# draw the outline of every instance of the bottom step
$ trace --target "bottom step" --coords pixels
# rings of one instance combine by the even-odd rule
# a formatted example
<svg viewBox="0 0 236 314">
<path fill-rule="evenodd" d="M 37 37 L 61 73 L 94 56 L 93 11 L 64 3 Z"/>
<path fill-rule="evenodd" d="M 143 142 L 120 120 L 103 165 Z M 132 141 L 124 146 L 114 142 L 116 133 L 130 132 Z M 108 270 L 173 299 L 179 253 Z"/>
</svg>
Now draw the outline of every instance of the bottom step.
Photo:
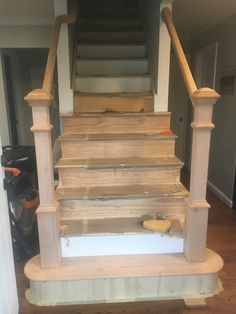
<svg viewBox="0 0 236 314">
<path fill-rule="evenodd" d="M 29 302 L 36 305 L 45 306 L 51 305 L 118 302 L 125 302 L 151 300 L 182 299 L 200 299 L 209 297 L 219 292 L 219 287 L 218 272 L 223 268 L 223 262 L 220 256 L 211 250 L 207 249 L 204 262 L 196 263 L 188 263 L 182 254 L 164 254 L 142 255 L 116 256 L 85 257 L 75 258 L 63 258 L 60 267 L 52 269 L 41 269 L 39 256 L 34 257 L 25 265 L 25 275 L 30 279 L 30 288 L 27 290 L 26 295 Z"/>
</svg>

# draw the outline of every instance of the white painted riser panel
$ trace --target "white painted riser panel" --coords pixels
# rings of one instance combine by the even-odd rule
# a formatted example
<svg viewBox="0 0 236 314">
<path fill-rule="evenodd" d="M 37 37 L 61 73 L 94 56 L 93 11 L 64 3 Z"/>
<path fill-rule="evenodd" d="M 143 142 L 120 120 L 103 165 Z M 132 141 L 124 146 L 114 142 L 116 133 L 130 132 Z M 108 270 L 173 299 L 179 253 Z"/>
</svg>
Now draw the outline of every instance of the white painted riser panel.
<svg viewBox="0 0 236 314">
<path fill-rule="evenodd" d="M 66 257 L 95 256 L 118 255 L 149 254 L 170 253 L 182 253 L 183 251 L 184 240 L 183 238 L 157 233 L 150 234 L 142 234 L 108 235 L 93 235 L 61 238 L 62 250 L 62 256 Z"/>
<path fill-rule="evenodd" d="M 112 93 L 121 92 L 143 92 L 150 91 L 150 78 L 147 76 L 134 77 L 130 76 L 131 77 L 77 77 L 75 81 L 75 87 L 77 92 L 82 92 L 101 93 L 105 93 L 114 92 Z"/>
<path fill-rule="evenodd" d="M 135 59 L 134 60 L 130 59 L 125 59 L 127 60 L 78 60 L 76 65 L 76 69 L 77 73 L 82 74 L 146 74 L 148 71 L 148 63 L 146 59 L 141 60 Z"/>
<path fill-rule="evenodd" d="M 101 45 L 89 45 L 83 44 L 85 45 L 79 45 L 77 49 L 78 56 L 83 58 L 131 58 L 129 57 L 137 58 L 141 58 L 146 57 L 146 49 L 145 45 Z"/>
</svg>

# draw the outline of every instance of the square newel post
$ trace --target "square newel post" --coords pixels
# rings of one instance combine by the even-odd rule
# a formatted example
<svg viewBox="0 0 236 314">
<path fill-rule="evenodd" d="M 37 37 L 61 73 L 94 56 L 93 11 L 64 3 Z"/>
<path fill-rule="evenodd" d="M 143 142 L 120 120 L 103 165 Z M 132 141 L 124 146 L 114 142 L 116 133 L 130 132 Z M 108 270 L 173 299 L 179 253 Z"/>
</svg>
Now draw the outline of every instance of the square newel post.
<svg viewBox="0 0 236 314">
<path fill-rule="evenodd" d="M 191 262 L 199 262 L 204 260 L 206 244 L 208 217 L 208 210 L 210 206 L 206 200 L 206 195 L 208 171 L 209 155 L 211 131 L 214 127 L 212 120 L 213 105 L 221 96 L 213 90 L 208 88 L 202 88 L 197 90 L 190 96 L 194 107 L 194 120 L 191 125 L 193 129 L 192 155 L 191 160 L 190 196 L 186 200 L 186 226 L 185 246 L 184 250 L 186 259 Z"/>
<path fill-rule="evenodd" d="M 39 235 L 40 251 L 41 264 L 42 268 L 47 268 L 56 267 L 59 265 L 61 257 L 61 251 L 59 233 L 59 221 L 57 209 L 57 204 L 55 198 L 54 180 L 53 171 L 51 136 L 52 125 L 50 123 L 49 110 L 53 97 L 42 89 L 37 89 L 28 94 L 25 99 L 32 108 L 33 120 L 33 125 L 31 130 L 34 134 L 36 153 L 38 177 L 39 190 L 40 204 L 37 210 L 37 215 Z"/>
</svg>

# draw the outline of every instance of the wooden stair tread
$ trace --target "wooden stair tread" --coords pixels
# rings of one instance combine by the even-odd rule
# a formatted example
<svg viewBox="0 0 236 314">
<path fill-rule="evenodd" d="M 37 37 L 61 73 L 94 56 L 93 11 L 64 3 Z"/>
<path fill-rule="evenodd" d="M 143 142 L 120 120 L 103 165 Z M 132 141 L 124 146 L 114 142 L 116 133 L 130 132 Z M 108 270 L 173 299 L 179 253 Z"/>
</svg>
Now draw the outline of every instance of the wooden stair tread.
<svg viewBox="0 0 236 314">
<path fill-rule="evenodd" d="M 65 169 L 72 168 L 76 168 L 97 169 L 111 169 L 116 168 L 114 169 L 123 168 L 121 169 L 128 168 L 137 168 L 142 167 L 146 168 L 153 167 L 151 168 L 158 167 L 164 167 L 169 166 L 167 167 L 178 166 L 183 166 L 183 162 L 182 162 L 175 156 L 162 156 L 158 157 L 139 157 L 105 158 L 101 158 L 95 159 L 97 158 L 82 159 L 74 158 L 76 159 L 68 158 L 61 158 L 57 164 L 56 164 L 55 168 L 60 169 L 67 168 Z"/>
<path fill-rule="evenodd" d="M 126 43 L 118 42 L 110 43 L 112 42 L 102 43 L 90 42 L 86 43 L 80 42 L 79 41 L 78 46 L 123 46 L 127 47 L 132 46 L 143 46 L 141 47 L 145 46 L 145 43 L 136 42 Z"/>
<path fill-rule="evenodd" d="M 85 235 L 93 235 L 126 234 L 143 234 L 156 233 L 156 232 L 143 228 L 142 223 L 145 218 L 145 216 L 139 218 L 135 217 L 127 218 L 111 218 L 101 219 L 79 220 L 64 220 L 61 224 L 61 229 L 60 236 L 63 237 Z M 173 236 L 184 237 L 184 231 L 178 219 L 174 219 L 176 220 L 171 220 L 171 230 L 165 235 Z"/>
<path fill-rule="evenodd" d="M 122 119 L 128 117 L 147 117 L 152 116 L 150 117 L 166 116 L 170 116 L 170 112 L 143 112 L 141 113 L 137 112 L 133 113 L 129 113 L 125 112 L 125 113 L 108 112 L 108 113 L 67 113 L 63 113 L 59 116 L 64 117 L 74 118 L 81 117 L 89 117 L 93 118 L 108 117 L 119 117 Z"/>
<path fill-rule="evenodd" d="M 154 186 L 152 185 L 141 185 L 109 186 L 101 187 L 97 186 L 91 187 L 80 187 L 82 188 L 74 187 L 57 187 L 56 191 L 56 195 L 58 200 L 79 199 L 88 199 L 93 200 L 99 199 L 103 200 L 116 199 L 122 199 L 155 198 L 180 197 L 182 198 L 188 196 L 189 193 L 183 185 L 179 182 L 174 184 L 159 184 Z"/>
<path fill-rule="evenodd" d="M 42 269 L 41 267 L 39 254 L 32 258 L 26 265 L 25 270 L 25 274 L 30 280 L 37 281 L 45 281 L 76 280 L 102 278 L 124 278 L 139 277 L 168 276 L 175 275 L 182 276 L 186 275 L 213 274 L 221 270 L 223 266 L 223 261 L 220 256 L 211 250 L 206 249 L 205 258 L 204 262 L 194 263 L 189 263 L 183 253 L 167 254 L 131 255 L 115 256 L 86 257 L 74 258 L 63 258 L 59 268 L 54 268 Z"/>
<path fill-rule="evenodd" d="M 95 74 L 76 74 L 76 77 L 81 78 L 114 78 L 137 78 L 135 77 L 141 78 L 139 77 L 149 78 L 150 76 L 150 74 L 149 73 L 141 74 L 99 74 L 93 73 Z"/>
<path fill-rule="evenodd" d="M 127 92 L 113 93 L 115 92 L 100 93 L 76 92 L 74 92 L 74 96 L 93 97 L 112 97 L 129 98 L 133 99 L 131 98 L 143 97 L 153 99 L 154 97 L 153 93 L 151 92 Z"/>
<path fill-rule="evenodd" d="M 122 134 L 118 133 L 110 134 L 112 133 L 106 134 L 85 134 L 69 133 L 65 133 L 60 136 L 60 141 L 113 141 L 138 140 L 145 139 L 152 140 L 156 140 L 175 139 L 177 136 L 173 134 L 164 134 L 160 132 L 155 132 L 157 133 L 128 133 Z"/>
<path fill-rule="evenodd" d="M 89 57 L 80 57 L 79 56 L 78 61 L 148 61 L 148 58 L 144 57 L 131 57 L 119 58 L 117 57 L 113 58 L 103 57 L 105 58 L 99 57 L 101 58 Z M 120 93 L 115 93 L 118 94 Z M 114 92 L 113 94 L 115 94 Z M 150 92 L 149 94 L 151 94 Z"/>
</svg>

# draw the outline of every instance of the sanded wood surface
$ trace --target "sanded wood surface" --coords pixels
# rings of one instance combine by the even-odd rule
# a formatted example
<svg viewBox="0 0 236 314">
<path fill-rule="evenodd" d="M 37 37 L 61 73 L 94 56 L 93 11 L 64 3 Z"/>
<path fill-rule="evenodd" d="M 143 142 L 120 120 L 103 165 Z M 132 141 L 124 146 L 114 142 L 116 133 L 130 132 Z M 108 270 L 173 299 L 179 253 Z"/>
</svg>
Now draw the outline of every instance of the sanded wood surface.
<svg viewBox="0 0 236 314">
<path fill-rule="evenodd" d="M 81 187 L 85 186 L 89 187 L 97 185 L 100 186 L 108 186 L 115 185 L 113 186 L 126 185 L 140 184 L 147 185 L 154 185 L 161 182 L 166 183 L 175 183 L 179 181 L 180 166 L 169 166 L 167 167 L 141 167 L 137 168 L 97 169 L 73 168 L 64 168 L 59 169 L 59 175 L 60 181 L 62 186 Z"/>
<path fill-rule="evenodd" d="M 118 199 L 125 198 L 132 199 L 158 197 L 168 197 L 172 198 L 177 197 L 184 197 L 188 195 L 187 191 L 181 183 L 176 183 L 174 184 L 161 184 L 153 186 L 151 185 L 146 186 L 146 185 L 115 186 L 101 187 L 97 186 L 88 188 L 89 187 L 84 187 L 80 188 L 76 187 L 63 187 L 59 186 L 56 191 L 57 199 L 91 199 L 102 199 L 100 200 L 109 199 Z"/>
<path fill-rule="evenodd" d="M 120 133 L 148 133 L 162 131 L 170 128 L 170 113 L 153 113 L 131 114 L 125 113 L 121 115 L 119 114 L 108 114 L 108 113 L 102 116 L 98 114 L 63 115 L 64 127 L 64 132 L 69 133 L 77 132 L 78 133 Z"/>
<path fill-rule="evenodd" d="M 110 158 L 98 158 L 100 159 L 94 158 L 83 159 L 65 158 L 61 158 L 55 167 L 59 169 L 77 168 L 96 169 L 113 169 L 122 168 L 152 167 L 167 167 L 178 166 L 182 167 L 183 163 L 175 156 L 162 156 L 160 157 L 144 157 Z"/>
<path fill-rule="evenodd" d="M 60 213 L 60 220 L 93 219 L 135 217 L 140 217 L 144 215 L 157 216 L 164 216 L 169 219 L 179 219 L 183 224 L 185 220 L 185 208 L 184 197 L 177 196 L 165 197 L 166 196 L 158 197 L 151 197 L 126 198 L 122 198 L 116 195 L 112 197 L 111 195 L 97 198 L 86 199 L 86 197 L 82 199 L 65 199 L 61 200 L 59 209 Z"/>
<path fill-rule="evenodd" d="M 153 95 L 150 93 L 116 93 L 118 94 L 112 93 L 103 94 L 85 93 L 81 93 L 77 94 L 74 94 L 74 113 L 93 112 L 146 112 L 153 111 L 154 101 Z"/>
<path fill-rule="evenodd" d="M 211 250 L 207 249 L 205 255 L 206 259 L 205 262 L 195 263 L 188 263 L 183 255 L 184 254 L 161 254 L 151 255 L 117 256 L 95 257 L 65 258 L 63 259 L 59 268 L 42 270 L 40 267 L 39 257 L 35 256 L 26 264 L 25 273 L 28 278 L 35 281 L 51 281 L 84 279 L 101 278 L 116 278 L 150 276 L 155 276 L 159 275 L 164 276 L 179 275 L 183 276 L 193 274 L 199 275 L 202 274 L 210 274 L 219 272 L 223 266 L 223 262 L 220 256 Z"/>
<path fill-rule="evenodd" d="M 136 218 L 112 218 L 102 219 L 80 220 L 72 220 L 62 221 L 61 226 L 61 237 L 75 236 L 84 235 L 95 235 L 124 234 L 147 234 L 155 232 L 147 229 L 142 226 L 143 221 L 145 217 Z M 169 236 L 177 236 L 183 238 L 184 236 L 184 232 L 180 223 L 177 219 L 171 221 L 171 226 L 170 231 L 166 234 Z"/>
</svg>

